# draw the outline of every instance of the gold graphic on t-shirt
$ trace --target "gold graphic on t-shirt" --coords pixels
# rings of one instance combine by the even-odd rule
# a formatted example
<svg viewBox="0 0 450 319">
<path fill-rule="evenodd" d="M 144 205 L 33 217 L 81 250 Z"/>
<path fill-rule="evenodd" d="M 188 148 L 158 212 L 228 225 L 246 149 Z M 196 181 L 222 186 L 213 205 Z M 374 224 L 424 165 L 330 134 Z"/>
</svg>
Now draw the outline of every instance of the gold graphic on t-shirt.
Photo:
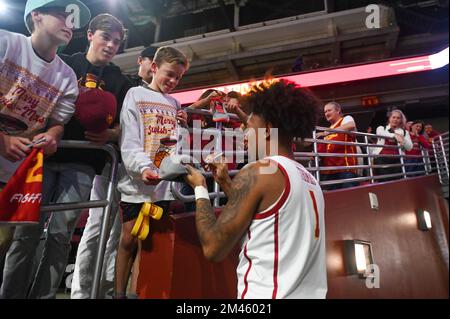
<svg viewBox="0 0 450 319">
<path fill-rule="evenodd" d="M 89 88 L 99 88 L 99 89 L 103 90 L 105 86 L 105 83 L 102 79 L 97 87 L 98 79 L 99 78 L 95 75 L 91 73 L 87 73 L 86 76 L 85 80 L 84 87 Z M 83 81 L 82 77 L 78 82 L 79 86 L 82 86 L 82 79 Z"/>
</svg>

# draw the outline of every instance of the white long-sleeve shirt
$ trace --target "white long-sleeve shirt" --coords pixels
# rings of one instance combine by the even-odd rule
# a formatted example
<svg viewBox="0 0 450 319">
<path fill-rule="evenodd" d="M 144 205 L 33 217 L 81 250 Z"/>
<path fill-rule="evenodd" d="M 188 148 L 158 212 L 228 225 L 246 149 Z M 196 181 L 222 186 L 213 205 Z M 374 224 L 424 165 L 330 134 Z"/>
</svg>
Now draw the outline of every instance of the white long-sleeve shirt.
<svg viewBox="0 0 450 319">
<path fill-rule="evenodd" d="M 121 195 L 121 201 L 134 203 L 149 202 L 154 202 L 162 200 L 173 200 L 169 182 L 161 181 L 157 186 L 147 185 L 142 181 L 141 176 L 144 170 L 149 168 L 159 174 L 159 165 L 164 151 L 171 151 L 161 142 L 167 139 L 173 139 L 176 126 L 176 112 L 179 107 L 179 103 L 169 95 L 160 93 L 141 86 L 130 89 L 125 97 L 121 112 L 120 119 L 121 128 L 120 147 L 122 159 L 126 172 L 117 185 Z"/>
<path fill-rule="evenodd" d="M 403 150 L 408 151 L 412 149 L 413 147 L 413 143 L 412 143 L 410 135 L 408 131 L 401 128 L 397 128 L 393 131 L 397 134 L 404 136 L 404 144 L 400 146 Z M 376 131 L 376 135 L 384 136 L 390 138 L 394 138 L 395 134 L 388 131 L 391 129 L 390 125 L 386 125 L 388 126 L 379 126 Z M 376 147 L 372 149 L 372 154 L 378 155 L 382 151 L 383 147 Z M 381 146 L 385 144 L 385 139 L 379 138 L 377 141 L 377 145 Z"/>
</svg>

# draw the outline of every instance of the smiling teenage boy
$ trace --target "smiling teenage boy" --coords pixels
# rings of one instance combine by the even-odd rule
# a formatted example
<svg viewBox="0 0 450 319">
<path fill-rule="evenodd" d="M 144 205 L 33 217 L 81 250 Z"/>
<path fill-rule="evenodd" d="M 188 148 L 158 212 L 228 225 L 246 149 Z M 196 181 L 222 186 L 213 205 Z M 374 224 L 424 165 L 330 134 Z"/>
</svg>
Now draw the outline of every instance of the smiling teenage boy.
<svg viewBox="0 0 450 319">
<path fill-rule="evenodd" d="M 99 14 L 90 21 L 87 33 L 89 47 L 86 53 L 77 53 L 70 56 L 62 56 L 66 63 L 73 68 L 77 76 L 80 89 L 80 98 L 77 104 L 77 113 L 68 124 L 63 139 L 70 140 L 86 140 L 97 144 L 116 143 L 120 132 L 119 121 L 120 108 L 126 93 L 132 84 L 122 73 L 119 67 L 111 62 L 118 51 L 125 37 L 125 29 L 121 21 L 109 14 Z M 91 208 L 87 222 L 78 247 L 72 284 L 71 298 L 89 298 L 93 281 L 95 258 L 98 246 L 103 208 Z M 110 169 L 105 152 L 94 150 L 60 149 L 50 160 L 56 166 L 82 165 L 84 171 L 89 171 L 93 180 L 85 185 L 83 181 L 79 181 L 84 188 L 89 190 L 80 201 L 100 199 L 106 198 L 106 190 L 108 183 L 107 177 Z M 41 262 L 30 297 L 35 298 L 52 298 L 57 287 L 64 270 L 56 277 L 50 270 L 56 264 L 67 265 L 67 254 L 61 257 L 58 250 L 49 251 L 49 257 Z M 113 282 L 115 253 L 119 237 L 120 227 L 118 220 L 117 227 L 112 230 L 113 234 L 108 240 L 105 253 L 102 287 L 108 282 Z M 67 212 L 66 216 L 59 213 L 53 215 L 54 223 L 50 224 L 48 230 L 52 234 L 57 234 L 66 229 L 66 233 L 72 234 L 80 217 L 80 211 Z M 115 225 L 114 220 L 118 199 L 113 199 L 111 214 L 110 225 Z M 48 280 L 52 283 L 49 290 Z M 102 289 L 100 298 L 104 297 Z"/>
<path fill-rule="evenodd" d="M 102 100 L 102 94 L 113 95 L 117 106 L 115 117 L 109 116 L 113 123 L 106 124 L 104 119 L 108 119 L 99 107 L 102 102 L 79 105 L 80 117 L 75 117 L 69 123 L 65 139 L 78 140 L 87 140 L 99 144 L 116 143 L 120 132 L 119 121 L 120 110 L 126 93 L 133 85 L 122 73 L 119 67 L 111 62 L 123 42 L 125 35 L 125 30 L 121 21 L 109 14 L 99 14 L 91 20 L 87 33 L 89 48 L 86 53 L 79 53 L 63 58 L 75 71 L 79 80 L 80 91 L 89 94 L 94 89 L 98 99 Z M 95 258 L 97 252 L 103 213 L 103 208 L 91 208 L 77 251 L 72 282 L 71 298 L 78 299 L 90 298 L 94 272 Z M 106 195 L 110 168 L 104 152 L 93 150 L 72 150 L 68 149 L 57 153 L 53 160 L 59 163 L 68 163 L 76 161 L 94 168 L 96 175 L 93 181 L 90 196 L 90 200 L 106 199 Z M 120 231 L 120 221 L 115 219 L 119 199 L 113 198 L 111 209 L 111 215 L 110 224 L 112 228 L 107 244 L 104 257 L 104 269 L 99 298 L 103 298 L 108 287 L 113 288 L 115 255 Z M 93 115 L 98 116 L 100 122 L 92 121 Z M 104 126 L 105 130 L 99 131 L 98 126 Z M 108 105 L 106 109 L 112 107 Z M 85 123 L 87 119 L 90 123 Z"/>
</svg>

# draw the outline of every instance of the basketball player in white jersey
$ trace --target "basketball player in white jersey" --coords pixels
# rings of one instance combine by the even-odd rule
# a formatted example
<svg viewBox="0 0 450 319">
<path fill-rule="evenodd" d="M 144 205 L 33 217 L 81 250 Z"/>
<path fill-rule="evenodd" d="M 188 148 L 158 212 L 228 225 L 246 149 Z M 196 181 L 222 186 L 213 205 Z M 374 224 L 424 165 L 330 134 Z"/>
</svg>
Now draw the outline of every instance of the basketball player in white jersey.
<svg viewBox="0 0 450 319">
<path fill-rule="evenodd" d="M 267 298 L 325 298 L 327 289 L 324 217 L 324 201 L 322 192 L 316 180 L 303 166 L 293 160 L 292 142 L 294 137 L 310 137 L 315 126 L 321 104 L 309 90 L 297 87 L 293 82 L 279 81 L 268 87 L 263 85 L 254 88 L 247 98 L 248 106 L 253 110 L 248 120 L 248 127 L 255 130 L 260 129 L 265 133 L 266 151 L 265 157 L 244 167 L 233 179 L 229 177 L 226 164 L 218 163 L 210 164 L 214 177 L 228 197 L 228 202 L 217 219 L 207 194 L 205 179 L 200 172 L 188 166 L 189 173 L 185 179 L 195 189 L 196 203 L 196 226 L 205 257 L 210 260 L 219 261 L 225 258 L 235 245 L 240 241 L 239 263 L 237 268 L 238 286 L 238 298 L 246 299 Z M 271 154 L 269 149 L 271 128 L 278 128 L 278 154 Z M 270 172 L 267 162 L 274 164 L 274 169 Z"/>
</svg>

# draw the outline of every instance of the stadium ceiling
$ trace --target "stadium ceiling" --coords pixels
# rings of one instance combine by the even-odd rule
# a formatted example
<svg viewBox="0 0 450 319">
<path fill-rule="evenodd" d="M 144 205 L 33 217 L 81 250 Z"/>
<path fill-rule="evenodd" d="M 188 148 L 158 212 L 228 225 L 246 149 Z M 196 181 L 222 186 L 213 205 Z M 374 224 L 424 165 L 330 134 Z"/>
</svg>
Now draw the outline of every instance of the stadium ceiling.
<svg viewBox="0 0 450 319">
<path fill-rule="evenodd" d="M 368 15 L 366 8 L 372 1 L 260 1 L 252 0 L 240 1 L 174 0 L 165 10 L 167 16 L 156 22 L 153 42 L 148 44 L 156 47 L 167 45 L 176 47 L 186 53 L 192 62 L 191 67 L 181 83 L 181 88 L 187 88 L 263 77 L 267 74 L 275 75 L 284 74 L 297 70 L 303 71 L 349 64 L 375 61 L 393 57 L 429 53 L 431 49 L 440 50 L 448 43 L 448 16 L 443 1 L 384 1 L 389 5 L 380 5 L 380 25 L 374 29 L 368 29 L 366 23 Z M 127 73 L 134 75 L 137 71 L 136 59 L 143 46 L 127 47 L 114 61 Z"/>
<path fill-rule="evenodd" d="M 106 12 L 117 16 L 124 22 L 128 35 L 126 42 L 114 61 L 128 74 L 135 75 L 137 70 L 136 60 L 140 50 L 146 46 L 173 45 L 184 51 L 192 61 L 192 66 L 180 84 L 180 88 L 186 88 L 259 78 L 268 73 L 274 76 L 291 72 L 295 69 L 305 71 L 357 63 L 371 62 L 388 58 L 425 54 L 438 51 L 448 45 L 448 1 L 436 0 L 423 1 L 411 0 L 377 1 L 381 9 L 380 28 L 367 29 L 365 22 L 368 14 L 365 9 L 373 0 L 312 0 L 306 1 L 288 0 L 83 0 L 89 7 L 93 15 Z M 0 28 L 27 34 L 23 21 L 23 12 L 26 0 L 5 1 L 8 12 L 0 17 Z M 74 38 L 63 52 L 68 54 L 87 49 L 86 29 L 74 32 Z"/>
</svg>

